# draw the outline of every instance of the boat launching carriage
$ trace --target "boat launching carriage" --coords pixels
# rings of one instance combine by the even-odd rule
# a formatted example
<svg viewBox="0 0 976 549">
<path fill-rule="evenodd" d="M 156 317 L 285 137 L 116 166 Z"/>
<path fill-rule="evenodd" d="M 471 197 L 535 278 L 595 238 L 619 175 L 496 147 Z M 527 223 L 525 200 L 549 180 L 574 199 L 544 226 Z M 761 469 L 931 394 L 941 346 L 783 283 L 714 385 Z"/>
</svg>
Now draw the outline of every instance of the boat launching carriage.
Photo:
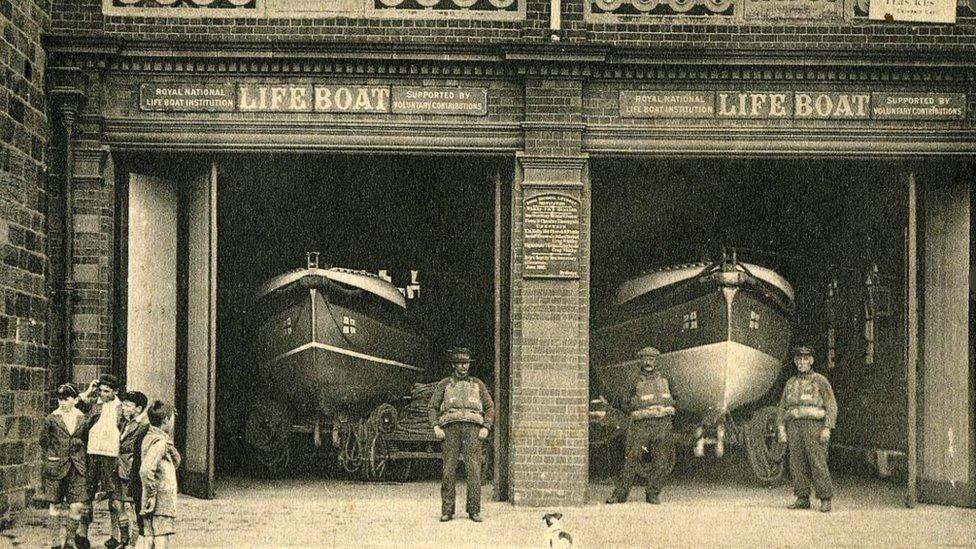
<svg viewBox="0 0 976 549">
<path fill-rule="evenodd" d="M 793 287 L 781 275 L 766 267 L 738 261 L 733 253 L 716 262 L 680 265 L 652 271 L 623 282 L 618 288 L 612 313 L 591 332 L 591 366 L 602 395 L 591 403 L 591 440 L 596 444 L 610 440 L 627 419 L 613 405 L 626 399 L 641 366 L 635 351 L 647 345 L 660 349 L 657 365 L 669 379 L 679 407 L 675 428 L 693 445 L 695 456 L 703 456 L 706 446 L 713 446 L 716 455 L 722 457 L 727 443 L 743 443 L 756 476 L 769 482 L 782 476 L 782 446 L 775 441 L 775 407 L 769 406 L 757 409 L 746 423 L 734 423 L 732 412 L 764 397 L 778 380 L 790 348 L 795 304 Z"/>
</svg>

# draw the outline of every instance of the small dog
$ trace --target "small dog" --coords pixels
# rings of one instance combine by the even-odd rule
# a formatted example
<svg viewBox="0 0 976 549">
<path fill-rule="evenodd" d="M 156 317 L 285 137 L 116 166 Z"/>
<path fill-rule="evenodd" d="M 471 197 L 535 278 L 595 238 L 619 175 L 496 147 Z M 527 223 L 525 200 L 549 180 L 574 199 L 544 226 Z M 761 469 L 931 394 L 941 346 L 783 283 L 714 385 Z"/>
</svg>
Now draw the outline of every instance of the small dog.
<svg viewBox="0 0 976 549">
<path fill-rule="evenodd" d="M 561 522 L 562 514 L 557 512 L 544 514 L 543 519 L 547 529 L 546 531 L 548 547 L 553 548 L 567 549 L 573 546 L 572 536 L 563 530 Z"/>
</svg>

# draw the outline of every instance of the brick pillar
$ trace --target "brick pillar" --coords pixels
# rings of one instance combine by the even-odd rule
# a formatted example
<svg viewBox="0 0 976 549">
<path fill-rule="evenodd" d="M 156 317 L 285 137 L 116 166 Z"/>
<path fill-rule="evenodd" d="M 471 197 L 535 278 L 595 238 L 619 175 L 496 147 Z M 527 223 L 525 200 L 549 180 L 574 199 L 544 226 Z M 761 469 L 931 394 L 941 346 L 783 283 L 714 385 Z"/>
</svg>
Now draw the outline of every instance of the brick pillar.
<svg viewBox="0 0 976 549">
<path fill-rule="evenodd" d="M 50 73 L 51 102 L 62 114 L 57 132 L 60 173 L 54 187 L 60 190 L 50 211 L 59 215 L 49 223 L 53 237 L 50 251 L 55 275 L 52 284 L 60 290 L 52 320 L 60 329 L 51 335 L 52 347 L 58 349 L 58 381 L 72 381 L 82 387 L 101 373 L 111 371 L 112 357 L 115 192 L 112 159 L 100 141 L 101 129 L 99 114 L 98 82 L 93 80 L 91 71 L 74 66 L 51 66 Z M 70 194 L 70 205 L 64 196 Z M 70 349 L 65 351 L 65 340 Z"/>
<path fill-rule="evenodd" d="M 588 421 L 589 235 L 590 195 L 586 157 L 580 154 L 582 127 L 579 123 L 580 81 L 536 78 L 526 81 L 525 153 L 518 155 L 512 210 L 512 277 L 511 438 L 509 447 L 510 495 L 514 505 L 542 506 L 581 505 L 586 499 L 588 460 Z M 535 210 L 539 197 L 563 201 L 562 214 L 578 212 L 579 233 L 578 262 L 540 272 L 538 248 L 526 248 L 526 210 Z M 539 241 L 539 235 L 528 234 L 530 246 Z M 528 222 L 529 233 L 540 228 L 537 222 Z"/>
<path fill-rule="evenodd" d="M 111 158 L 98 142 L 80 141 L 75 146 L 72 172 L 73 209 L 71 222 L 73 233 L 72 273 L 73 301 L 71 324 L 72 380 L 83 386 L 99 374 L 112 370 L 112 333 L 113 325 L 112 310 L 114 258 L 114 185 Z"/>
</svg>

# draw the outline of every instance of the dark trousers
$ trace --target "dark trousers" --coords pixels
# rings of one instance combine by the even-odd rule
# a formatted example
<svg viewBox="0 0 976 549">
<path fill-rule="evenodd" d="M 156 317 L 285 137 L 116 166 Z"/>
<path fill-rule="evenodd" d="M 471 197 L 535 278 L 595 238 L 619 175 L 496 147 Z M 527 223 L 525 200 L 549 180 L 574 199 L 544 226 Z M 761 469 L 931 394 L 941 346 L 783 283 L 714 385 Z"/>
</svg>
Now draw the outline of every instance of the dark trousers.
<svg viewBox="0 0 976 549">
<path fill-rule="evenodd" d="M 793 481 L 794 495 L 799 498 L 809 498 L 811 491 L 811 481 L 817 497 L 821 499 L 830 499 L 832 495 L 832 481 L 828 466 L 828 444 L 820 442 L 819 437 L 824 422 L 817 420 L 791 420 L 788 425 L 789 464 Z"/>
<path fill-rule="evenodd" d="M 620 501 L 626 500 L 636 477 L 640 472 L 646 479 L 646 495 L 658 495 L 666 478 L 673 468 L 675 451 L 672 433 L 672 421 L 670 417 L 641 419 L 632 421 L 626 434 L 625 462 L 623 468 L 616 478 L 614 496 Z M 643 461 L 646 454 L 650 462 L 645 465 Z"/>
<path fill-rule="evenodd" d="M 459 458 L 463 450 L 467 480 L 466 497 L 466 511 L 469 515 L 480 513 L 482 446 L 478 436 L 481 426 L 471 422 L 452 422 L 443 427 L 446 437 L 442 443 L 443 463 L 443 472 L 441 489 L 442 515 L 453 515 L 455 510 L 456 488 L 456 475 Z"/>
</svg>

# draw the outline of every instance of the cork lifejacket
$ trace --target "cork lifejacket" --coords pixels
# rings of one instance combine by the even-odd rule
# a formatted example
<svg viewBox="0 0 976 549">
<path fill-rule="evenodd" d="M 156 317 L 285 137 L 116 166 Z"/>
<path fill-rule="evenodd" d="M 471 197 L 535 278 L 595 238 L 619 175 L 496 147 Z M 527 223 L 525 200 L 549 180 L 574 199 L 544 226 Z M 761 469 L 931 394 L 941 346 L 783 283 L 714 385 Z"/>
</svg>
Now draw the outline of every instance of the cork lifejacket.
<svg viewBox="0 0 976 549">
<path fill-rule="evenodd" d="M 826 414 L 826 410 L 823 399 L 818 386 L 812 378 L 794 377 L 789 380 L 785 389 L 785 406 L 787 419 L 823 419 Z"/>
<path fill-rule="evenodd" d="M 452 381 L 445 387 L 443 400 L 440 405 L 438 422 L 441 426 L 454 422 L 468 422 L 484 425 L 483 407 L 477 382 L 469 380 Z"/>
<path fill-rule="evenodd" d="M 636 384 L 635 393 L 630 402 L 631 418 L 640 419 L 651 417 L 656 418 L 671 416 L 675 414 L 674 400 L 671 394 L 668 380 L 664 377 L 659 375 L 644 377 Z"/>
</svg>

